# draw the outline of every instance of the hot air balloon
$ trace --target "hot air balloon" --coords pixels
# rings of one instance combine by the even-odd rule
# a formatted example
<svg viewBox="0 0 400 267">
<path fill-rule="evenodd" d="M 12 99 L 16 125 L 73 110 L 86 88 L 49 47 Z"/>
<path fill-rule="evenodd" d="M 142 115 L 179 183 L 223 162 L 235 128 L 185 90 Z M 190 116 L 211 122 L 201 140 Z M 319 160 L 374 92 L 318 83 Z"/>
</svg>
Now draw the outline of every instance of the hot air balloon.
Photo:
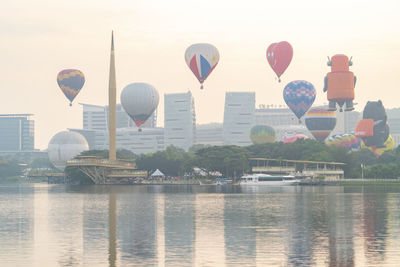
<svg viewBox="0 0 400 267">
<path fill-rule="evenodd" d="M 359 138 L 352 134 L 336 134 L 338 135 L 333 135 L 326 140 L 326 144 L 329 146 L 341 146 L 347 148 L 348 151 L 352 151 L 360 149 L 361 142 L 361 138 Z"/>
<path fill-rule="evenodd" d="M 85 78 L 83 73 L 81 71 L 74 69 L 66 69 L 61 71 L 60 71 L 57 76 L 57 82 L 62 91 L 65 95 L 70 101 L 70 106 L 72 106 L 72 102 L 77 95 L 79 93 L 85 82 Z"/>
<path fill-rule="evenodd" d="M 309 137 L 303 134 L 296 134 L 293 136 L 284 136 L 282 140 L 284 144 L 285 143 L 291 143 L 296 141 L 300 139 L 309 139 Z"/>
<path fill-rule="evenodd" d="M 321 108 L 313 108 L 306 114 L 305 119 L 305 123 L 307 128 L 311 133 L 314 137 L 316 139 L 323 142 L 329 135 L 334 128 L 336 124 L 336 114 L 332 111 L 328 111 Z"/>
<path fill-rule="evenodd" d="M 381 156 L 384 152 L 392 150 L 395 148 L 395 143 L 393 138 L 390 134 L 384 143 L 383 146 L 378 148 L 374 146 L 367 146 L 362 139 L 361 144 L 361 148 L 366 148 L 374 152 L 377 157 Z"/>
<path fill-rule="evenodd" d="M 297 117 L 299 119 L 299 123 L 301 123 L 300 119 L 308 110 L 314 102 L 316 96 L 316 92 L 314 86 L 310 83 L 306 81 L 301 80 L 293 81 L 286 85 L 283 91 L 283 97 L 285 101 L 288 106 L 293 112 Z"/>
<path fill-rule="evenodd" d="M 362 142 L 361 146 L 364 148 L 365 147 L 373 151 L 379 157 L 383 152 L 394 149 L 394 141 L 392 137 L 389 133 L 389 127 L 387 123 L 387 115 L 384 107 L 381 100 L 377 101 L 368 101 L 363 111 L 363 117 L 356 126 L 355 135 L 362 138 Z"/>
<path fill-rule="evenodd" d="M 354 89 L 356 82 L 356 77 L 353 73 L 349 71 L 349 66 L 352 66 L 352 62 L 350 58 L 350 61 L 347 56 L 339 54 L 340 55 L 334 55 L 330 60 L 328 56 L 328 61 L 327 65 L 331 67 L 331 72 L 327 73 L 327 76 L 325 76 L 323 92 L 327 92 L 327 98 L 329 102 L 329 110 L 334 111 L 336 110 L 336 104 L 338 104 L 342 113 L 342 107 L 346 102 L 346 107 L 345 111 L 350 111 L 354 110 L 353 104 L 354 94 Z"/>
<path fill-rule="evenodd" d="M 157 107 L 159 102 L 159 96 L 158 92 L 152 85 L 145 83 L 131 83 L 124 88 L 121 93 L 121 104 L 124 109 L 134 122 L 139 127 L 150 117 Z"/>
<path fill-rule="evenodd" d="M 272 143 L 275 141 L 275 137 L 276 137 L 275 131 L 272 127 L 264 125 L 257 125 L 253 127 L 252 127 L 250 131 L 250 138 L 253 143 L 253 144 L 257 144 Z"/>
<path fill-rule="evenodd" d="M 289 42 L 283 41 L 282 42 L 276 43 L 272 43 L 268 48 L 266 54 L 268 62 L 271 67 L 276 74 L 280 83 L 280 77 L 285 71 L 289 65 L 292 59 L 293 55 L 293 49 Z"/>
<path fill-rule="evenodd" d="M 365 145 L 371 147 L 383 148 L 385 143 L 389 136 L 389 127 L 387 123 L 387 117 L 385 109 L 381 101 L 368 101 L 363 111 L 363 119 L 359 121 L 356 127 L 355 134 L 358 137 L 362 138 Z"/>
<path fill-rule="evenodd" d="M 194 44 L 187 48 L 185 54 L 185 59 L 186 63 L 191 70 L 199 81 L 201 85 L 200 89 L 203 89 L 203 83 L 217 65 L 219 61 L 219 53 L 216 47 L 210 44 L 202 43 L 197 43 L 199 44 Z"/>
</svg>

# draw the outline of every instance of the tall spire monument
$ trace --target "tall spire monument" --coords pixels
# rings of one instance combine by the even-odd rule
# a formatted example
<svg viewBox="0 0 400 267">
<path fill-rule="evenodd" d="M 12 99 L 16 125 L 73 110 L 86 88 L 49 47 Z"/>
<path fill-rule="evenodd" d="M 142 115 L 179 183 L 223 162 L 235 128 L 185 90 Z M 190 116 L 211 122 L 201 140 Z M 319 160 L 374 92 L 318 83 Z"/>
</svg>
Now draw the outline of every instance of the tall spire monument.
<svg viewBox="0 0 400 267">
<path fill-rule="evenodd" d="M 109 80 L 109 161 L 116 161 L 116 82 L 115 65 L 114 42 L 113 32 L 112 30 L 111 47 L 110 63 Z"/>
</svg>

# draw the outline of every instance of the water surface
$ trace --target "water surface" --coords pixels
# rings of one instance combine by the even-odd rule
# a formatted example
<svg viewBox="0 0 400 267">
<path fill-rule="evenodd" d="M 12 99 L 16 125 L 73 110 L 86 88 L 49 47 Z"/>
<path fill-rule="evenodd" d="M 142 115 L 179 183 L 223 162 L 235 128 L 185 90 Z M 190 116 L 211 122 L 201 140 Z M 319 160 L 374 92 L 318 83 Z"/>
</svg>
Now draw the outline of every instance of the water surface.
<svg viewBox="0 0 400 267">
<path fill-rule="evenodd" d="M 83 186 L 45 185 L 0 186 L 0 266 L 251 266 L 399 266 L 400 258 L 400 187 L 369 186 L 347 187 L 340 186 L 314 187 L 289 186 L 285 187 L 195 186 Z"/>
</svg>

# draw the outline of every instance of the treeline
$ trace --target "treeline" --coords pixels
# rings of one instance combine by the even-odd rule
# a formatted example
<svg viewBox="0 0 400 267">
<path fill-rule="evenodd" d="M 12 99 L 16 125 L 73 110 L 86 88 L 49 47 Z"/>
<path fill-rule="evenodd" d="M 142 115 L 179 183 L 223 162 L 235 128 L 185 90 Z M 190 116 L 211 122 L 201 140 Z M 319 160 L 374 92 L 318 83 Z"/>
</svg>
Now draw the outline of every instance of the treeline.
<svg viewBox="0 0 400 267">
<path fill-rule="evenodd" d="M 389 178 L 400 177 L 400 151 L 399 146 L 396 150 L 384 153 L 381 157 L 377 158 L 373 152 L 367 149 L 362 150 L 349 153 L 346 148 L 332 146 L 328 147 L 323 143 L 310 139 L 300 139 L 293 143 L 271 143 L 259 145 L 254 145 L 246 147 L 230 146 L 193 146 L 188 153 L 172 146 L 163 151 L 138 156 L 136 160 L 137 167 L 150 172 L 159 169 L 167 175 L 172 176 L 183 176 L 184 174 L 193 173 L 193 168 L 197 167 L 209 173 L 214 172 L 219 172 L 226 177 L 240 177 L 243 173 L 251 171 L 250 158 L 262 158 L 317 161 L 329 161 L 345 163 L 344 169 L 345 177 L 350 178 L 359 178 L 362 174 L 362 165 L 365 178 Z"/>
<path fill-rule="evenodd" d="M 185 175 L 196 176 L 194 169 L 200 170 L 210 177 L 217 172 L 221 173 L 225 177 L 240 177 L 243 173 L 247 173 L 251 171 L 251 163 L 250 158 L 263 158 L 316 161 L 339 162 L 345 163 L 344 170 L 344 174 L 346 178 L 360 178 L 362 175 L 362 165 L 364 178 L 393 178 L 400 177 L 400 150 L 399 146 L 396 150 L 384 153 L 381 157 L 377 158 L 373 152 L 367 149 L 353 152 L 349 152 L 343 147 L 327 146 L 323 143 L 310 139 L 300 139 L 295 142 L 286 144 L 281 142 L 258 145 L 252 145 L 247 147 L 231 146 L 215 146 L 195 145 L 187 152 L 179 148 L 171 146 L 162 151 L 140 155 L 138 156 L 127 150 L 117 150 L 117 157 L 120 159 L 136 160 L 137 169 L 146 170 L 150 173 L 159 168 L 165 175 L 175 177 L 177 176 L 182 177 Z M 108 157 L 108 150 L 93 150 L 83 152 L 82 155 L 93 155 L 104 158 Z M 298 163 L 297 167 L 301 170 L 302 166 Z"/>
<path fill-rule="evenodd" d="M 0 178 L 6 178 L 15 176 L 19 176 L 22 172 L 22 168 L 20 164 L 15 160 L 4 160 L 0 159 Z"/>
</svg>

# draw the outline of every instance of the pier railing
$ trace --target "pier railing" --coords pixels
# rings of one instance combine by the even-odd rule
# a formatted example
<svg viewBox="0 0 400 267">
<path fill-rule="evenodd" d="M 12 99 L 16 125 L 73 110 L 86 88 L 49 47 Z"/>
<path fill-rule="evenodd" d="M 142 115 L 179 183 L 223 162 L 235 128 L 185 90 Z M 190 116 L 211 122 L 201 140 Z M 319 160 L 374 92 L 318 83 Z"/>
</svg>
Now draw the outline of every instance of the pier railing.
<svg viewBox="0 0 400 267">
<path fill-rule="evenodd" d="M 136 164 L 132 162 L 123 161 L 121 160 L 111 161 L 107 159 L 95 159 L 89 158 L 91 159 L 74 159 L 67 161 L 67 166 L 97 166 L 113 168 L 113 167 L 118 168 L 125 167 L 130 169 L 134 169 L 136 166 Z"/>
</svg>

